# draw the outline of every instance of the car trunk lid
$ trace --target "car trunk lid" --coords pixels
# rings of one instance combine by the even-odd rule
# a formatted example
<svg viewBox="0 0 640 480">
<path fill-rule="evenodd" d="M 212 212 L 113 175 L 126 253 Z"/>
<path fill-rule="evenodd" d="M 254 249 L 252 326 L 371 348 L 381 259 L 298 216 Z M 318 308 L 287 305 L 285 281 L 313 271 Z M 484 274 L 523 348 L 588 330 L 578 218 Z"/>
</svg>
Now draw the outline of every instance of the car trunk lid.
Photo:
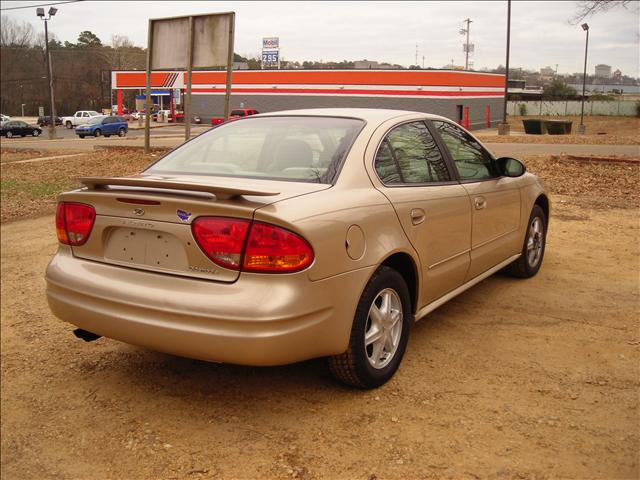
<svg viewBox="0 0 640 480">
<path fill-rule="evenodd" d="M 218 216 L 251 220 L 256 209 L 275 202 L 329 188 L 330 185 L 322 184 L 219 177 L 154 175 L 140 175 L 128 177 L 87 177 L 80 179 L 86 188 L 62 194 L 59 201 L 89 204 L 95 208 L 96 218 L 89 238 L 83 246 L 72 246 L 73 254 L 77 257 L 126 267 L 224 282 L 234 282 L 240 272 L 222 267 L 212 262 L 199 247 L 192 233 L 191 223 L 200 216 Z"/>
</svg>

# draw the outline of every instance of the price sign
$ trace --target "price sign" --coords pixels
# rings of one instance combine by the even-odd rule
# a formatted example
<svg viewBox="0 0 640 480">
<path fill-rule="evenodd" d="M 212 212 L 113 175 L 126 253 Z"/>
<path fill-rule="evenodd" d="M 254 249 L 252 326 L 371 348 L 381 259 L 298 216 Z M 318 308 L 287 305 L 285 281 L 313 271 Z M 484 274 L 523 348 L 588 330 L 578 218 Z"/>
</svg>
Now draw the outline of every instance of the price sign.
<svg viewBox="0 0 640 480">
<path fill-rule="evenodd" d="M 263 65 L 268 66 L 276 65 L 278 64 L 279 56 L 279 52 L 277 51 L 263 51 L 262 54 L 262 61 Z"/>
</svg>

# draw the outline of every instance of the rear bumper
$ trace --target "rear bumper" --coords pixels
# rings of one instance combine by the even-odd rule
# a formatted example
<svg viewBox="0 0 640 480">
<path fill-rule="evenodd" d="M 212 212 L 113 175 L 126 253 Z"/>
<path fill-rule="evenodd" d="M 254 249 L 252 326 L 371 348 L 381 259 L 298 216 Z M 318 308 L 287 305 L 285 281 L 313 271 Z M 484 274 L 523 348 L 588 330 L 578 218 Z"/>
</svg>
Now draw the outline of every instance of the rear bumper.
<svg viewBox="0 0 640 480">
<path fill-rule="evenodd" d="M 305 272 L 287 275 L 242 274 L 233 285 L 134 270 L 75 258 L 68 247 L 62 246 L 49 265 L 46 273 L 48 302 L 53 313 L 61 319 L 91 332 L 107 337 L 177 355 L 211 361 L 250 365 L 279 365 L 343 352 L 347 348 L 354 312 L 361 293 L 375 267 L 369 267 L 315 282 L 310 281 Z"/>
</svg>

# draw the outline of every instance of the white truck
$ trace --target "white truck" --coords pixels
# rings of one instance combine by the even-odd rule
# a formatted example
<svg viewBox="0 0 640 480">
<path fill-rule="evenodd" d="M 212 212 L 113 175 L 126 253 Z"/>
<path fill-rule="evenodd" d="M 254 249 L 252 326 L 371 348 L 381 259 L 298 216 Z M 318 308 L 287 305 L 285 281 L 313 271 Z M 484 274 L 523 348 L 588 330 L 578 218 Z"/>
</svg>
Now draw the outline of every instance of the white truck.
<svg viewBox="0 0 640 480">
<path fill-rule="evenodd" d="M 70 129 L 83 124 L 88 124 L 92 117 L 100 116 L 99 112 L 93 111 L 77 111 L 74 115 L 70 116 L 62 117 L 62 123 L 66 128 Z"/>
</svg>

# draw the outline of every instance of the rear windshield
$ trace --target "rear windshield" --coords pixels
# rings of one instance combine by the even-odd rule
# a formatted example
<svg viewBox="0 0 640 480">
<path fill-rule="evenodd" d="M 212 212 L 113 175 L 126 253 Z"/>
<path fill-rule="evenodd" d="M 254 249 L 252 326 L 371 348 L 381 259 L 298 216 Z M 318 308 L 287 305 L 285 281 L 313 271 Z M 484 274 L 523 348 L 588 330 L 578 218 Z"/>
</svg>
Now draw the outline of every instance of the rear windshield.
<svg viewBox="0 0 640 480">
<path fill-rule="evenodd" d="M 279 116 L 275 117 L 253 117 L 224 124 L 205 133 L 171 152 L 149 168 L 146 172 L 162 174 L 176 173 L 181 174 L 208 175 L 297 181 L 315 183 L 332 183 L 347 152 L 364 124 L 362 120 L 347 118 L 323 117 Z"/>
</svg>

